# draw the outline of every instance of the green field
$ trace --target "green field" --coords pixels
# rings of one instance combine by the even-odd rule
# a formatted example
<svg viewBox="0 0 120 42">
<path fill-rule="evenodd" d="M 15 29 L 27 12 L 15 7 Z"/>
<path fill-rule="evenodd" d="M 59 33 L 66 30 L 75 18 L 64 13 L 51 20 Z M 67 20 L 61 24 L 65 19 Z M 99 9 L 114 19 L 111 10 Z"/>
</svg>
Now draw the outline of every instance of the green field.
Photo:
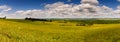
<svg viewBox="0 0 120 42">
<path fill-rule="evenodd" d="M 34 21 L 34 22 L 26 20 L 6 20 L 0 19 L 0 42 L 120 42 L 120 26 L 119 22 L 118 24 L 94 24 L 90 26 L 76 26 L 77 23 L 73 22 L 61 23 L 63 22 L 56 21 L 50 22 Z"/>
</svg>

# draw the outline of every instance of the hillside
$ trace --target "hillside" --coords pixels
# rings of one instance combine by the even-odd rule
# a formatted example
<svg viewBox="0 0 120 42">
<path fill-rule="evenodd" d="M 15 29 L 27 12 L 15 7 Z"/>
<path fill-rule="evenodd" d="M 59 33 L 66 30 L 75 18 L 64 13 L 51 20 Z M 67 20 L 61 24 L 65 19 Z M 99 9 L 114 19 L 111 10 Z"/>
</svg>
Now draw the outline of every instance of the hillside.
<svg viewBox="0 0 120 42">
<path fill-rule="evenodd" d="M 52 22 L 48 22 L 36 21 L 34 22 L 26 20 L 6 20 L 0 19 L 0 42 L 120 42 L 120 24 L 95 24 L 91 26 L 76 26 L 76 23 L 69 22 L 67 23 L 61 23 L 57 21 Z"/>
</svg>

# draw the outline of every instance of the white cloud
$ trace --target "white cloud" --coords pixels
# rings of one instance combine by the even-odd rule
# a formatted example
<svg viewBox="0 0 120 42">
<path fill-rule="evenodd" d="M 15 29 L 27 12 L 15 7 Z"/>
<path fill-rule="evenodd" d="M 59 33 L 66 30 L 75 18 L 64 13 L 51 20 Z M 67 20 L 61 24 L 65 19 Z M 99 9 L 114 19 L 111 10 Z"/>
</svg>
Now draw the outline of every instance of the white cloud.
<svg viewBox="0 0 120 42">
<path fill-rule="evenodd" d="M 120 3 L 120 0 L 118 0 L 119 1 Z"/>
<path fill-rule="evenodd" d="M 115 14 L 120 14 L 120 6 L 117 6 L 117 10 L 114 11 Z"/>
<path fill-rule="evenodd" d="M 33 10 L 29 10 L 23 11 L 25 10 L 20 10 L 15 12 L 16 16 L 29 17 L 40 17 L 38 18 L 43 17 L 45 17 L 46 16 L 44 11 L 35 9 Z"/>
<path fill-rule="evenodd" d="M 0 8 L 0 10 L 5 11 L 10 11 L 11 9 L 9 6 L 5 5 L 1 5 Z"/>
<path fill-rule="evenodd" d="M 83 4 L 87 4 L 96 5 L 100 3 L 96 0 L 81 0 L 81 3 Z"/>
<path fill-rule="evenodd" d="M 45 10 L 36 9 L 30 10 L 25 10 L 27 11 L 23 10 L 19 10 L 15 12 L 15 15 L 18 16 L 27 17 L 31 17 L 46 18 L 120 18 L 120 6 L 118 6 L 116 10 L 114 10 L 111 8 L 104 5 L 102 6 L 98 6 L 99 3 L 98 0 L 81 0 L 81 4 L 66 4 L 62 2 L 58 2 L 51 4 L 46 4 L 45 6 Z"/>
<path fill-rule="evenodd" d="M 67 2 L 71 2 L 73 0 L 67 0 Z"/>
<path fill-rule="evenodd" d="M 120 10 L 120 6 L 116 6 L 118 7 L 116 8 Z"/>
<path fill-rule="evenodd" d="M 6 5 L 0 5 L 0 16 L 4 16 L 9 13 L 6 13 L 11 10 L 13 9 Z"/>
</svg>

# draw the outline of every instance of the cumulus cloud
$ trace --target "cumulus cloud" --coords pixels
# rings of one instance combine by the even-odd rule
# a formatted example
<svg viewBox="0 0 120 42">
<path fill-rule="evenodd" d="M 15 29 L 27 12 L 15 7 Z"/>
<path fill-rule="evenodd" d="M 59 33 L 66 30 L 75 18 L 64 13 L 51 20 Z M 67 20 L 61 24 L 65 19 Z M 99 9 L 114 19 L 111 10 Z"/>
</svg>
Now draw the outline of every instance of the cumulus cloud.
<svg viewBox="0 0 120 42">
<path fill-rule="evenodd" d="M 120 18 L 120 6 L 118 6 L 116 10 L 114 10 L 111 8 L 104 5 L 102 6 L 98 6 L 99 3 L 98 0 L 81 0 L 81 4 L 66 4 L 62 2 L 58 2 L 51 4 L 47 4 L 45 5 L 45 9 L 43 10 L 38 9 L 28 10 L 19 10 L 15 12 L 15 15 L 18 16 L 31 17 L 46 18 Z"/>
<path fill-rule="evenodd" d="M 71 4 L 65 4 L 62 2 L 57 2 L 59 3 L 49 4 L 44 7 L 48 8 L 46 9 L 46 13 L 50 16 L 48 17 L 70 17 L 70 16 L 72 13 L 71 14 L 73 5 Z"/>
<path fill-rule="evenodd" d="M 0 10 L 5 11 L 10 11 L 11 9 L 9 6 L 5 5 L 1 5 L 0 8 Z"/>
<path fill-rule="evenodd" d="M 114 11 L 115 14 L 120 14 L 120 5 L 119 7 L 118 5 L 117 10 Z"/>
<path fill-rule="evenodd" d="M 81 3 L 83 4 L 87 4 L 96 5 L 100 3 L 96 0 L 81 0 Z"/>
<path fill-rule="evenodd" d="M 11 10 L 13 9 L 6 5 L 0 5 L 0 16 L 3 16 L 9 13 L 6 13 Z"/>
</svg>

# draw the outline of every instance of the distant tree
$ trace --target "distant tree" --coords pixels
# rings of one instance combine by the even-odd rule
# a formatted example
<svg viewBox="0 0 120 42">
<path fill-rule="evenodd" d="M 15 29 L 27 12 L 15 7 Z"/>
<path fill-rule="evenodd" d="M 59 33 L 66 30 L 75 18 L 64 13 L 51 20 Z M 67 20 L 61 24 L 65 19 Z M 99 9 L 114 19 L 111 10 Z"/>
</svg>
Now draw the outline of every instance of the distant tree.
<svg viewBox="0 0 120 42">
<path fill-rule="evenodd" d="M 86 26 L 86 24 L 76 24 L 76 26 Z"/>
<path fill-rule="evenodd" d="M 28 20 L 30 18 L 26 17 L 25 20 Z"/>
<path fill-rule="evenodd" d="M 6 15 L 5 17 L 1 17 L 0 19 L 6 19 Z"/>
<path fill-rule="evenodd" d="M 4 19 L 8 18 L 6 17 L 6 16 L 2 18 Z"/>
</svg>

